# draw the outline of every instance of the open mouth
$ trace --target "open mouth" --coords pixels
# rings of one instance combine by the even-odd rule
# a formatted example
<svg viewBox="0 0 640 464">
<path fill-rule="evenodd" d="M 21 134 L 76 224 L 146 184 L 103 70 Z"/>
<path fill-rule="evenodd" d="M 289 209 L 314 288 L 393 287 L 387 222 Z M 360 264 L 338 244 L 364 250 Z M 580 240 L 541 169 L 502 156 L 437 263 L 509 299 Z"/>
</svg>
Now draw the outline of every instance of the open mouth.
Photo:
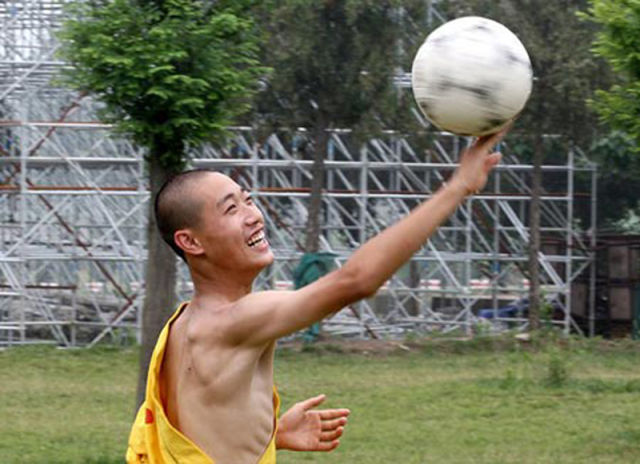
<svg viewBox="0 0 640 464">
<path fill-rule="evenodd" d="M 253 248 L 261 244 L 266 241 L 265 235 L 263 231 L 261 230 L 252 235 L 247 242 L 248 246 Z"/>
</svg>

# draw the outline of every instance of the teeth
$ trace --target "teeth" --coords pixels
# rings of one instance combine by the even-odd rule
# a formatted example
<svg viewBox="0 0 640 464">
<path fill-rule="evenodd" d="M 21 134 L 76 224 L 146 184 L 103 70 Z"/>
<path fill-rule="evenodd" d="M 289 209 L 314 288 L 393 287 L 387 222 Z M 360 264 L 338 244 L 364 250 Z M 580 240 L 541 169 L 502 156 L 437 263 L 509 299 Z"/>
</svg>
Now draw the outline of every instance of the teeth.
<svg viewBox="0 0 640 464">
<path fill-rule="evenodd" d="M 248 243 L 248 244 L 250 247 L 254 246 L 258 243 L 262 241 L 265 237 L 263 232 L 262 231 L 251 237 Z"/>
</svg>

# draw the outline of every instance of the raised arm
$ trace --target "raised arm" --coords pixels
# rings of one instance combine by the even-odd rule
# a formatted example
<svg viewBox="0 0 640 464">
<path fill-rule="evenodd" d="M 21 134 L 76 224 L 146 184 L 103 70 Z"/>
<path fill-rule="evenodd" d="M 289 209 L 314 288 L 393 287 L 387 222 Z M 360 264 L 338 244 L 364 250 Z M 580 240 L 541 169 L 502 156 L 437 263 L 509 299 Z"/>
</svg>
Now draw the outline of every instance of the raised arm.
<svg viewBox="0 0 640 464">
<path fill-rule="evenodd" d="M 250 294 L 238 303 L 229 334 L 238 341 L 262 343 L 299 330 L 356 301 L 370 296 L 404 264 L 426 241 L 442 222 L 446 220 L 467 195 L 483 188 L 486 183 L 489 171 L 500 161 L 500 154 L 490 152 L 506 133 L 505 130 L 493 135 L 480 138 L 462 154 L 460 165 L 449 182 L 440 189 L 428 200 L 417 207 L 408 215 L 368 241 L 356 251 L 343 267 L 298 290 L 290 292 L 261 292 Z"/>
</svg>

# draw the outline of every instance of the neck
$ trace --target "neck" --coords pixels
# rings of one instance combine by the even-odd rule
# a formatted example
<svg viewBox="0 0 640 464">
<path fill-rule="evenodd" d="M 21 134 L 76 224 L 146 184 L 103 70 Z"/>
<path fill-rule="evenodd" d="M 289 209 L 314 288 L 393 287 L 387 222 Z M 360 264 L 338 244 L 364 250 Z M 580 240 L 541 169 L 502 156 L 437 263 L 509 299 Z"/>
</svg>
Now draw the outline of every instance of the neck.
<svg viewBox="0 0 640 464">
<path fill-rule="evenodd" d="M 236 272 L 227 271 L 223 272 L 210 269 L 205 270 L 194 268 L 190 268 L 191 275 L 194 285 L 195 292 L 192 303 L 197 305 L 198 302 L 232 303 L 249 294 L 252 290 L 253 281 L 255 277 L 254 273 L 242 275 Z"/>
</svg>

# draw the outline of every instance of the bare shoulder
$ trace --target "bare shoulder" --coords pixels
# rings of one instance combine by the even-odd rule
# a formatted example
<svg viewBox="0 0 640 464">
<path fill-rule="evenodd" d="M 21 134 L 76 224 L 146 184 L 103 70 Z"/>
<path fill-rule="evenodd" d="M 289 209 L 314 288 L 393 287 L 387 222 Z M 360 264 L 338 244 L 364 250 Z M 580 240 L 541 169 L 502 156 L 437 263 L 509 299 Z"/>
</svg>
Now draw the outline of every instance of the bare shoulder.
<svg viewBox="0 0 640 464">
<path fill-rule="evenodd" d="M 255 324 L 260 326 L 261 316 L 271 308 L 277 306 L 280 301 L 292 292 L 272 291 L 262 291 L 251 293 L 234 302 L 206 308 L 205 310 L 195 312 L 186 325 L 186 338 L 191 349 L 221 350 L 238 347 L 247 341 L 245 335 Z"/>
<path fill-rule="evenodd" d="M 226 304 L 214 307 L 208 308 L 204 310 L 199 309 L 193 312 L 185 325 L 185 331 L 186 339 L 191 346 L 197 346 L 206 342 L 207 345 L 216 344 L 224 345 L 224 338 L 230 324 L 231 314 L 234 309 L 235 304 Z"/>
<path fill-rule="evenodd" d="M 265 290 L 250 293 L 234 303 L 233 308 L 236 311 L 229 313 L 235 317 L 245 311 L 257 310 L 258 311 L 276 305 L 285 300 L 292 297 L 295 293 L 295 291 L 274 290 Z"/>
<path fill-rule="evenodd" d="M 289 291 L 268 291 L 252 292 L 233 302 L 207 309 L 191 326 L 190 332 L 196 341 L 204 341 L 204 346 L 235 347 L 240 345 L 259 350 L 270 343 L 285 335 L 298 331 L 364 296 L 349 273 L 337 270 L 300 289 Z"/>
<path fill-rule="evenodd" d="M 221 334 L 226 341 L 234 345 L 253 344 L 250 335 L 261 326 L 268 322 L 269 317 L 273 316 L 273 311 L 286 300 L 292 297 L 295 291 L 281 291 L 268 290 L 264 291 L 253 292 L 243 297 L 229 306 L 224 313 L 219 315 L 220 327 L 224 333 Z"/>
<path fill-rule="evenodd" d="M 230 335 L 236 343 L 245 343 L 253 345 L 259 345 L 270 342 L 304 328 L 354 301 L 360 300 L 361 294 L 351 278 L 347 278 L 341 271 L 335 271 L 308 285 L 294 291 L 268 291 L 252 293 L 238 301 L 230 314 L 229 325 Z"/>
</svg>

